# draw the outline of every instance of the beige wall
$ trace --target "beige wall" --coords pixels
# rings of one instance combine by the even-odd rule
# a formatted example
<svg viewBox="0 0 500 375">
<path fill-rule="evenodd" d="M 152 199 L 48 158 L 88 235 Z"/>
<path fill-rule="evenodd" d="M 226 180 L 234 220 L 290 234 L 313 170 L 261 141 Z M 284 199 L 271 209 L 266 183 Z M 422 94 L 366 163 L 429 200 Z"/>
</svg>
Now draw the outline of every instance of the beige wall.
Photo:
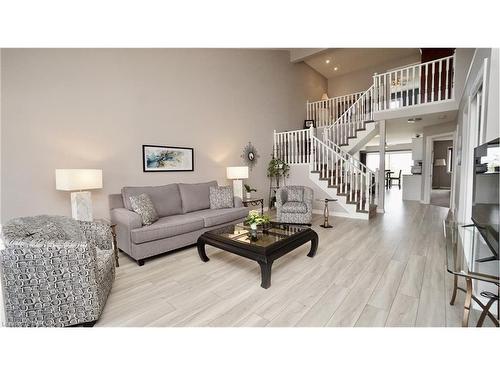
<svg viewBox="0 0 500 375">
<path fill-rule="evenodd" d="M 329 97 L 333 97 L 345 95 L 366 90 L 373 84 L 373 77 L 374 73 L 382 73 L 388 70 L 399 67 L 418 62 L 420 62 L 420 54 L 416 54 L 404 58 L 391 61 L 382 64 L 378 64 L 366 69 L 361 70 L 333 78 L 328 79 L 328 93 Z"/>
<path fill-rule="evenodd" d="M 261 155 L 247 182 L 258 189 L 257 195 L 267 198 L 269 186 L 265 168 L 272 153 L 272 129 L 282 130 L 300 128 L 303 124 L 306 100 L 316 98 L 326 90 L 326 80 L 303 63 L 290 64 L 288 51 L 256 50 L 150 49 L 3 49 L 2 54 L 2 115 L 1 157 L 2 169 L 2 221 L 18 216 L 44 213 L 70 215 L 69 193 L 55 190 L 54 169 L 59 168 L 103 168 L 104 189 L 93 191 L 94 217 L 108 217 L 107 194 L 119 192 L 123 185 L 153 185 L 177 182 L 196 182 L 216 179 L 221 184 L 231 183 L 225 179 L 225 166 L 242 165 L 241 151 L 250 140 Z M 141 144 L 150 144 L 195 147 L 195 172 L 142 173 Z"/>
</svg>

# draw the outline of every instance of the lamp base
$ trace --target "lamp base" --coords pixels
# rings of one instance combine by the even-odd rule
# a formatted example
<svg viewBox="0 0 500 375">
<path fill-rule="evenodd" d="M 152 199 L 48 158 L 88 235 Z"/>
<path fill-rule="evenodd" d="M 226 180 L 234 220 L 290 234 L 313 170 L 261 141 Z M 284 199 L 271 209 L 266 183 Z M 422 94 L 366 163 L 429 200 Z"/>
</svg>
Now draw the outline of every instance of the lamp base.
<svg viewBox="0 0 500 375">
<path fill-rule="evenodd" d="M 242 180 L 233 180 L 233 195 L 242 199 L 243 199 L 243 185 Z"/>
<path fill-rule="evenodd" d="M 91 193 L 87 191 L 82 192 L 71 192 L 71 198 L 72 216 L 75 220 L 88 221 L 92 221 L 93 219 L 92 210 Z"/>
</svg>

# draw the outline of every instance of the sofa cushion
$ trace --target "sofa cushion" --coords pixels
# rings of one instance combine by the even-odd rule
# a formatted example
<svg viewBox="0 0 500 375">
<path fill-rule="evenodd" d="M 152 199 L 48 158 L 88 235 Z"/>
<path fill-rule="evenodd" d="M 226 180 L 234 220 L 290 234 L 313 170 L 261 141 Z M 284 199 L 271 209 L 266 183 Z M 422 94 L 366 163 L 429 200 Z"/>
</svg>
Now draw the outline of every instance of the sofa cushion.
<svg viewBox="0 0 500 375">
<path fill-rule="evenodd" d="M 233 202 L 233 188 L 229 186 L 209 186 L 209 195 L 210 209 L 215 209 L 232 208 L 234 203 Z"/>
<path fill-rule="evenodd" d="M 287 201 L 292 202 L 303 202 L 304 190 L 302 187 L 293 187 L 293 186 L 287 188 Z"/>
<path fill-rule="evenodd" d="M 210 209 L 193 212 L 186 214 L 186 216 L 189 216 L 203 219 L 204 223 L 204 227 L 206 228 L 226 223 L 241 219 L 242 222 L 248 214 L 249 210 L 245 207 L 240 207 L 236 208 L 215 209 L 217 210 Z"/>
<path fill-rule="evenodd" d="M 163 217 L 151 225 L 140 228 L 134 229 L 131 232 L 131 239 L 136 244 L 147 242 L 170 237 L 198 230 L 204 228 L 204 223 L 203 218 L 199 218 L 187 215 L 172 215 L 174 216 Z"/>
<path fill-rule="evenodd" d="M 284 213 L 307 213 L 307 207 L 305 203 L 301 202 L 287 202 L 282 205 L 281 210 Z"/>
<path fill-rule="evenodd" d="M 150 225 L 158 220 L 158 215 L 152 202 L 149 195 L 143 193 L 137 196 L 132 196 L 129 198 L 133 211 L 134 211 L 141 216 L 142 224 L 145 225 Z"/>
<path fill-rule="evenodd" d="M 216 181 L 212 181 L 205 183 L 187 184 L 182 183 L 178 184 L 182 203 L 182 212 L 186 213 L 210 208 L 209 191 L 210 186 L 218 186 Z"/>
<path fill-rule="evenodd" d="M 168 184 L 170 185 L 154 186 L 132 187 L 122 187 L 122 193 L 123 203 L 126 209 L 132 210 L 129 200 L 130 196 L 135 196 L 144 193 L 149 195 L 157 212 L 160 217 L 174 215 L 182 213 L 182 207 L 178 184 Z"/>
</svg>

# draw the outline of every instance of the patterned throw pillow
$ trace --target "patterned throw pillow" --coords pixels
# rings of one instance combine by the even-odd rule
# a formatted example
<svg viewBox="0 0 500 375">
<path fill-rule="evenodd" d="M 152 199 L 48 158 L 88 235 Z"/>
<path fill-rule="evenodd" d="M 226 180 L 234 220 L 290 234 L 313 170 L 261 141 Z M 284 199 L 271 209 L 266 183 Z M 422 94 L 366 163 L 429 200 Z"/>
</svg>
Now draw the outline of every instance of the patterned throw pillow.
<svg viewBox="0 0 500 375">
<path fill-rule="evenodd" d="M 287 201 L 294 202 L 303 202 L 303 198 L 304 192 L 303 188 L 299 187 L 289 187 L 287 190 L 288 194 Z"/>
<path fill-rule="evenodd" d="M 129 198 L 131 205 L 132 209 L 141 216 L 143 225 L 150 225 L 159 219 L 158 215 L 156 210 L 148 194 L 143 193 L 137 196 L 132 196 Z"/>
<path fill-rule="evenodd" d="M 232 187 L 228 186 L 224 186 L 216 187 L 211 186 L 209 191 L 210 209 L 233 208 L 233 191 Z"/>
</svg>

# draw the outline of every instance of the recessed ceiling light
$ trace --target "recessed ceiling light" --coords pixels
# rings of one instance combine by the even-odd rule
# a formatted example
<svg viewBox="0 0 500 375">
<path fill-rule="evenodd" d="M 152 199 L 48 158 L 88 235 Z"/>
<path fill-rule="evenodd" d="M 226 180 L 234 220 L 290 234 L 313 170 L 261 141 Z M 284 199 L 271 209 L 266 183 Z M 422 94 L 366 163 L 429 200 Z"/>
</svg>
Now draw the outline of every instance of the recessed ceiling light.
<svg viewBox="0 0 500 375">
<path fill-rule="evenodd" d="M 422 120 L 422 118 L 416 117 L 414 118 L 410 118 L 406 121 L 411 124 L 413 124 L 414 123 Z"/>
<path fill-rule="evenodd" d="M 338 67 L 336 65 L 334 68 L 334 71 L 337 71 L 338 69 Z"/>
<path fill-rule="evenodd" d="M 330 59 L 328 59 L 325 61 L 327 65 L 328 64 L 330 63 Z"/>
</svg>

